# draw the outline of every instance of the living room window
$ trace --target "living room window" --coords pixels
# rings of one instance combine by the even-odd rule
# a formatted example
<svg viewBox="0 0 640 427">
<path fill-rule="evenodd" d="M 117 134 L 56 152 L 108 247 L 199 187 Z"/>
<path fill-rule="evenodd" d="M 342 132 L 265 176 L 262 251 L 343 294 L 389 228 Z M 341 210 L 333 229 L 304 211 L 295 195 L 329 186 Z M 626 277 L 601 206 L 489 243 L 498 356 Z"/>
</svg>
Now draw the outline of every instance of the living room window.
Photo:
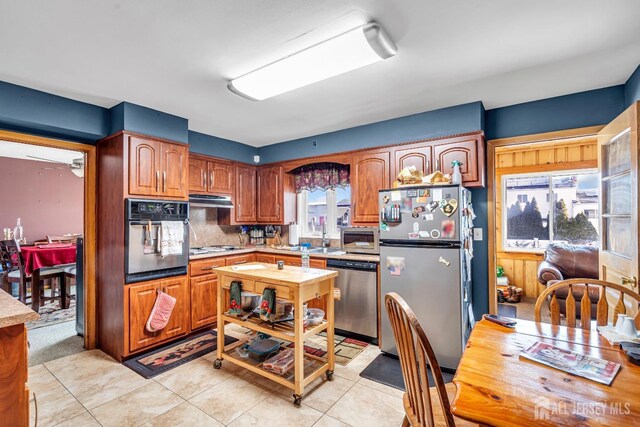
<svg viewBox="0 0 640 427">
<path fill-rule="evenodd" d="M 503 235 L 503 249 L 507 251 L 523 251 L 534 252 L 543 251 L 550 242 L 555 241 L 598 246 L 598 205 L 599 201 L 598 186 L 598 172 L 594 170 L 568 171 L 543 173 L 508 175 L 503 176 L 502 181 L 503 206 L 502 213 Z"/>
<path fill-rule="evenodd" d="M 351 194 L 349 182 L 349 166 L 335 163 L 322 162 L 302 166 L 292 171 L 295 177 L 295 186 L 297 194 L 297 219 L 300 226 L 301 237 L 309 237 L 318 238 L 322 236 L 323 227 L 326 223 L 328 238 L 339 238 L 340 227 L 350 224 L 350 214 Z"/>
</svg>

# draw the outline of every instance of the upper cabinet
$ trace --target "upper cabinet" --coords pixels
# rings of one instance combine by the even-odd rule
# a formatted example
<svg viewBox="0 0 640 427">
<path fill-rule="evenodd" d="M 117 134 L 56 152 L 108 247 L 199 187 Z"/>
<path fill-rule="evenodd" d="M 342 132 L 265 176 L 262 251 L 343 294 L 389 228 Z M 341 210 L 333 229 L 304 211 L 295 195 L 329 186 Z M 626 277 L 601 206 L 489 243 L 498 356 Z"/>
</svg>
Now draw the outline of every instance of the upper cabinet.
<svg viewBox="0 0 640 427">
<path fill-rule="evenodd" d="M 282 208 L 284 187 L 283 186 L 283 171 L 282 167 L 277 166 L 275 167 L 266 167 L 258 169 L 257 176 L 257 218 L 258 222 L 264 222 L 276 224 L 282 222 Z"/>
<path fill-rule="evenodd" d="M 149 138 L 129 135 L 129 194 L 133 195 L 176 198 L 187 198 L 188 146 L 160 141 Z"/>
<path fill-rule="evenodd" d="M 432 147 L 427 144 L 415 144 L 397 148 L 392 151 L 393 161 L 393 166 L 391 174 L 392 180 L 396 178 L 402 169 L 413 166 L 424 175 L 428 175 L 433 172 L 432 157 Z"/>
<path fill-rule="evenodd" d="M 211 193 L 215 194 L 232 195 L 234 188 L 234 167 L 233 162 L 216 159 L 209 159 L 193 156 L 189 158 L 189 192 L 199 194 Z"/>
<path fill-rule="evenodd" d="M 350 170 L 350 177 L 352 192 L 352 223 L 355 225 L 364 225 L 377 223 L 379 219 L 378 191 L 389 187 L 390 181 L 390 151 L 371 151 L 361 152 L 353 155 Z"/>
<path fill-rule="evenodd" d="M 484 187 L 485 164 L 484 155 L 484 140 L 481 133 L 475 133 L 466 135 L 419 142 L 393 147 L 391 149 L 393 164 L 391 175 L 391 182 L 393 182 L 402 169 L 413 165 L 426 176 L 437 170 L 450 175 L 453 171 L 452 161 L 458 161 L 462 164 L 461 170 L 464 187 Z"/>
<path fill-rule="evenodd" d="M 234 185 L 234 165 L 230 162 L 216 160 L 216 161 L 207 161 L 207 168 L 209 180 L 208 183 L 208 188 L 209 192 L 219 194 L 232 194 Z"/>
<path fill-rule="evenodd" d="M 251 224 L 256 223 L 257 219 L 256 212 L 256 167 L 237 165 L 235 169 L 236 181 L 234 208 L 235 214 L 235 223 L 247 223 Z"/>
<path fill-rule="evenodd" d="M 462 164 L 460 168 L 462 176 L 463 185 L 467 187 L 480 187 L 484 186 L 485 165 L 484 152 L 484 140 L 480 134 L 451 138 L 433 142 L 433 150 L 436 168 L 447 174 L 451 174 L 453 171 L 452 161 L 457 161 Z"/>
<path fill-rule="evenodd" d="M 201 194 L 206 193 L 208 189 L 207 168 L 207 161 L 196 157 L 190 156 L 189 161 L 188 183 L 189 193 L 194 194 Z"/>
</svg>

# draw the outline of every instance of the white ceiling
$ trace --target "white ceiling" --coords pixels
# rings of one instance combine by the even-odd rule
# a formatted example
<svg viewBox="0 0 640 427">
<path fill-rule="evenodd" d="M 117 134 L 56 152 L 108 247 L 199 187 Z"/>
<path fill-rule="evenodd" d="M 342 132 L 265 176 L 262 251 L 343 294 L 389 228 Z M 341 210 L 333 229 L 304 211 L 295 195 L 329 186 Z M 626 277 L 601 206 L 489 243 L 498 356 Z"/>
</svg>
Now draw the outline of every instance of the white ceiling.
<svg viewBox="0 0 640 427">
<path fill-rule="evenodd" d="M 84 0 L 30 1 L 0 0 L 0 79 L 106 107 L 110 107 L 124 100 L 190 119 L 191 130 L 259 146 L 454 105 L 481 100 L 487 109 L 624 83 L 640 61 L 640 0 L 483 0 L 240 0 L 188 0 L 88 1 Z M 260 102 L 252 102 L 227 91 L 226 81 L 315 43 L 324 38 L 373 19 L 381 23 L 398 46 L 398 54 L 391 59 Z"/>
<path fill-rule="evenodd" d="M 59 166 L 64 167 L 61 163 L 72 164 L 74 159 L 84 159 L 84 154 L 80 152 L 21 143 L 0 140 L 0 157 L 5 157 L 35 161 L 39 161 L 43 163 L 47 163 L 53 167 Z"/>
</svg>

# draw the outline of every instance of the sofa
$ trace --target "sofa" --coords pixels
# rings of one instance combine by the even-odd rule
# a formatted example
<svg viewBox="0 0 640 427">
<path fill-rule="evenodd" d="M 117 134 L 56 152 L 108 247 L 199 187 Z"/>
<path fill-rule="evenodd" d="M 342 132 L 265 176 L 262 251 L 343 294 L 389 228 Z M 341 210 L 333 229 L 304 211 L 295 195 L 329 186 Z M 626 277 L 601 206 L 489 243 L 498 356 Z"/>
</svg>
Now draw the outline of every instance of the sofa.
<svg viewBox="0 0 640 427">
<path fill-rule="evenodd" d="M 599 279 L 599 270 L 598 247 L 561 243 L 550 243 L 545 252 L 544 259 L 540 264 L 537 271 L 539 283 L 545 286 L 550 286 L 562 280 L 580 278 Z M 573 295 L 576 301 L 576 311 L 579 318 L 584 290 L 584 285 L 572 285 Z M 591 315 L 595 320 L 596 308 L 599 297 L 600 288 L 594 286 L 589 288 L 589 298 L 591 302 Z M 556 295 L 560 308 L 560 313 L 566 316 L 566 299 L 568 295 L 568 288 L 556 290 Z"/>
</svg>

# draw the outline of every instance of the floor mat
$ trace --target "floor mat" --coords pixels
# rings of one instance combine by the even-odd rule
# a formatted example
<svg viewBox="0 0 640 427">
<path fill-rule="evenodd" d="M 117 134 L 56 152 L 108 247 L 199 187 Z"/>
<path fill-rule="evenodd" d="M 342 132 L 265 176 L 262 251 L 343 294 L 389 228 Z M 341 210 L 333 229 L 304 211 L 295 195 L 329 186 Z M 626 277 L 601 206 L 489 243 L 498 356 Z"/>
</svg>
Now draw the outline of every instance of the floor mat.
<svg viewBox="0 0 640 427">
<path fill-rule="evenodd" d="M 216 331 L 206 331 L 197 335 L 188 337 L 180 341 L 172 343 L 144 354 L 135 357 L 122 363 L 145 378 L 150 378 L 179 366 L 217 349 L 217 335 Z M 225 346 L 238 341 L 236 338 L 225 336 Z"/>
<path fill-rule="evenodd" d="M 34 321 L 25 323 L 28 330 L 32 330 L 48 326 L 75 320 L 76 316 L 76 303 L 75 299 L 71 299 L 70 306 L 68 309 L 60 309 L 60 305 L 58 301 L 52 301 L 39 308 L 40 319 Z"/>
<path fill-rule="evenodd" d="M 360 374 L 361 377 L 404 391 L 405 387 L 400 364 L 399 359 L 393 356 L 384 354 L 379 354 Z M 453 378 L 453 374 L 442 372 L 445 384 L 451 382 Z M 434 387 L 435 383 L 429 369 L 428 374 L 429 385 Z"/>
</svg>

